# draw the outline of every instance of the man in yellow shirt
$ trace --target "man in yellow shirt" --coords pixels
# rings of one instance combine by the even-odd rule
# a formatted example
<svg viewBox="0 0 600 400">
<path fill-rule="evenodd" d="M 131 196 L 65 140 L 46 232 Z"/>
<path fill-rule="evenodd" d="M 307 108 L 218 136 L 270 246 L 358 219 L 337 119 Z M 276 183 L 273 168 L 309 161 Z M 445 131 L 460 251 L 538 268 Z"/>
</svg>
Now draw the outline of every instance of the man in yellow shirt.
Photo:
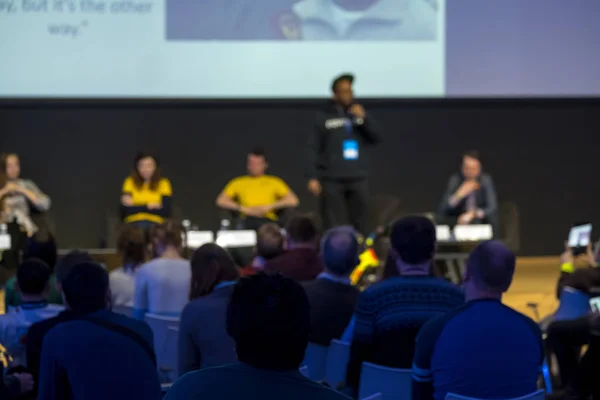
<svg viewBox="0 0 600 400">
<path fill-rule="evenodd" d="M 241 217 L 245 219 L 244 226 L 248 229 L 256 229 L 264 223 L 278 220 L 277 211 L 295 207 L 299 204 L 297 197 L 284 181 L 278 177 L 265 174 L 268 164 L 264 151 L 260 149 L 255 149 L 248 154 L 247 165 L 248 174 L 232 179 L 219 195 L 216 201 L 217 206 L 223 209 L 241 213 Z"/>
</svg>

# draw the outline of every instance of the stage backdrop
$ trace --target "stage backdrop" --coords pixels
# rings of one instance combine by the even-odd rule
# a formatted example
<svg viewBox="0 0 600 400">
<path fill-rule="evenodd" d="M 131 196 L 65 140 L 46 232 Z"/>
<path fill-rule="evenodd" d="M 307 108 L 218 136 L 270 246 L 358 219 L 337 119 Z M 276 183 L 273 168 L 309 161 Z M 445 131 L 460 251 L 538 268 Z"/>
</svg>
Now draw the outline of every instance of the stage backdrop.
<svg viewBox="0 0 600 400">
<path fill-rule="evenodd" d="M 52 215 L 61 247 L 96 247 L 105 234 L 107 213 L 116 214 L 122 180 L 127 176 L 137 149 L 151 148 L 160 155 L 165 176 L 172 180 L 176 203 L 185 216 L 201 226 L 214 227 L 218 219 L 214 199 L 228 180 L 245 171 L 245 154 L 253 146 L 264 146 L 269 155 L 272 173 L 283 177 L 300 196 L 302 210 L 316 210 L 316 200 L 309 196 L 303 176 L 303 145 L 313 123 L 315 111 L 322 105 L 322 100 L 302 103 L 169 103 L 21 104 L 14 106 L 0 103 L 0 151 L 17 151 L 22 157 L 23 176 L 33 178 L 53 199 Z M 459 168 L 461 151 L 478 148 L 483 155 L 486 170 L 493 175 L 501 201 L 513 201 L 519 205 L 521 217 L 521 255 L 559 254 L 573 220 L 588 219 L 600 224 L 598 169 L 600 138 L 600 100 L 496 101 L 392 101 L 367 103 L 367 109 L 380 124 L 386 143 L 376 149 L 372 162 L 371 192 L 401 196 L 406 211 L 428 211 L 436 208 L 449 175 Z M 600 233 L 598 225 L 594 238 Z"/>
</svg>

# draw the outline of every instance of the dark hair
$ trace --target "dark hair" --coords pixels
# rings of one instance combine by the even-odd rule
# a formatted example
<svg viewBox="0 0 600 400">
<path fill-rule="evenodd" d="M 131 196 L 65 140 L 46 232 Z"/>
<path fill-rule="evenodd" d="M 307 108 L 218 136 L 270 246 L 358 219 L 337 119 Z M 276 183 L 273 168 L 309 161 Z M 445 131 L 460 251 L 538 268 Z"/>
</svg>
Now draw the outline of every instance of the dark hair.
<svg viewBox="0 0 600 400">
<path fill-rule="evenodd" d="M 357 238 L 351 231 L 346 228 L 341 227 L 332 229 L 326 233 L 322 243 L 322 256 L 326 269 L 334 274 L 341 276 L 349 275 L 359 263 L 359 246 Z"/>
<path fill-rule="evenodd" d="M 149 186 L 150 190 L 155 191 L 157 190 L 161 179 L 162 179 L 161 172 L 159 165 L 159 161 L 157 157 L 151 153 L 147 152 L 138 152 L 134 160 L 133 171 L 132 169 L 131 177 L 133 180 L 134 184 L 137 189 L 141 189 L 144 183 L 144 180 L 140 174 L 138 169 L 138 165 L 141 160 L 147 158 L 153 159 L 156 164 L 156 168 L 150 180 Z"/>
<path fill-rule="evenodd" d="M 86 252 L 75 250 L 70 252 L 58 260 L 55 269 L 56 282 L 63 283 L 74 267 L 79 264 L 85 263 L 89 263 L 93 262 L 92 257 Z"/>
<path fill-rule="evenodd" d="M 127 223 L 121 230 L 117 243 L 117 250 L 122 256 L 123 268 L 129 268 L 134 267 L 143 263 L 146 257 L 146 235 L 143 229 Z"/>
<path fill-rule="evenodd" d="M 83 313 L 92 313 L 107 308 L 107 294 L 109 286 L 109 276 L 105 269 L 97 263 L 90 262 L 74 265 L 70 273 L 62 284 L 62 289 L 67 303 L 72 311 Z"/>
<path fill-rule="evenodd" d="M 284 237 L 279 226 L 275 223 L 266 223 L 259 228 L 257 232 L 257 237 L 256 254 L 266 260 L 270 260 L 280 255 L 284 252 Z"/>
<path fill-rule="evenodd" d="M 472 150 L 465 152 L 463 155 L 463 159 L 469 157 L 467 158 L 472 158 L 476 160 L 481 161 L 480 152 L 476 150 Z"/>
<path fill-rule="evenodd" d="M 515 269 L 516 261 L 515 255 L 501 242 L 492 240 L 480 244 L 470 253 L 467 263 L 467 271 L 477 284 L 481 286 L 485 289 L 489 289 L 503 293 L 507 291 L 511 285 Z"/>
<path fill-rule="evenodd" d="M 26 260 L 32 258 L 38 259 L 44 262 L 49 268 L 51 273 L 53 273 L 58 259 L 57 246 L 54 236 L 49 232 L 40 230 L 31 237 L 26 240 L 26 242 L 23 254 L 23 259 Z"/>
<path fill-rule="evenodd" d="M 419 216 L 409 216 L 399 220 L 393 225 L 390 237 L 391 246 L 400 259 L 406 263 L 412 265 L 416 265 L 424 263 L 431 260 L 434 256 L 436 241 L 436 229 L 432 221 L 425 217 Z"/>
<path fill-rule="evenodd" d="M 223 282 L 238 280 L 239 274 L 237 268 L 232 258 L 227 251 L 215 244 L 211 243 L 207 243 L 198 248 L 192 255 L 191 264 L 192 276 L 191 281 L 190 300 L 207 295 L 213 291 L 216 285 Z"/>
<path fill-rule="evenodd" d="M 293 280 L 277 275 L 259 274 L 241 279 L 236 285 L 228 307 L 226 324 L 228 333 L 235 341 L 237 354 L 240 361 L 258 368 L 274 370 L 297 370 L 303 361 L 309 337 L 310 327 L 310 311 L 307 296 L 302 286 Z"/>
<path fill-rule="evenodd" d="M 251 155 L 264 158 L 267 163 L 268 161 L 267 156 L 265 150 L 261 147 L 254 147 L 256 148 L 251 149 L 249 153 L 249 155 Z"/>
<path fill-rule="evenodd" d="M 332 83 L 331 88 L 332 92 L 336 92 L 338 84 L 346 81 L 350 83 L 351 84 L 353 84 L 354 80 L 354 76 L 353 75 L 349 73 L 345 73 L 335 78 Z"/>
<path fill-rule="evenodd" d="M 15 157 L 19 158 L 17 154 L 15 153 L 3 153 L 1 154 L 0 155 L 0 188 L 1 188 L 7 183 L 8 179 L 6 172 L 8 159 L 10 157 Z"/>
<path fill-rule="evenodd" d="M 17 271 L 17 284 L 21 293 L 31 295 L 39 295 L 43 293 L 46 288 L 47 288 L 50 276 L 50 269 L 48 265 L 41 260 L 31 258 L 21 263 Z"/>
<path fill-rule="evenodd" d="M 182 237 L 182 233 L 184 232 L 183 227 L 180 222 L 169 220 L 161 224 L 153 225 L 151 229 L 150 236 L 152 244 L 155 245 L 156 240 L 157 241 L 164 246 L 173 246 L 179 248 L 182 246 L 183 242 Z"/>
<path fill-rule="evenodd" d="M 292 242 L 297 243 L 308 243 L 313 242 L 316 240 L 318 232 L 316 227 L 313 221 L 310 217 L 306 216 L 296 216 L 291 219 L 286 228 L 287 236 Z"/>
</svg>

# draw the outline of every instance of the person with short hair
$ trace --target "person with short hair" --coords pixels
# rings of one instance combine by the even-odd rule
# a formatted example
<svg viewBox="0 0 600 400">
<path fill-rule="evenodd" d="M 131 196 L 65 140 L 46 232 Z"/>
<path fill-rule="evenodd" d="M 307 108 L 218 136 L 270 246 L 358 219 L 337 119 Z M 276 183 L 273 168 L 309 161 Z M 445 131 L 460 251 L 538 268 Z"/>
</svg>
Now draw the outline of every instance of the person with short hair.
<svg viewBox="0 0 600 400">
<path fill-rule="evenodd" d="M 121 204 L 124 223 L 136 225 L 148 233 L 152 225 L 164 223 L 166 219 L 170 218 L 172 213 L 172 200 L 173 192 L 170 180 L 162 176 L 158 158 L 154 154 L 143 152 L 138 152 L 134 160 L 132 173 L 125 180 L 122 185 Z"/>
<path fill-rule="evenodd" d="M 436 228 L 429 219 L 419 216 L 409 216 L 399 220 L 393 225 L 390 237 L 391 247 L 390 251 L 399 275 L 379 282 L 371 286 L 360 295 L 356 308 L 350 359 L 347 372 L 347 385 L 354 390 L 358 389 L 361 367 L 364 361 L 393 368 L 411 368 L 415 347 L 415 339 L 422 325 L 433 318 L 453 310 L 463 305 L 465 298 L 461 289 L 452 283 L 432 275 L 432 263 L 435 255 L 436 237 Z"/>
<path fill-rule="evenodd" d="M 146 235 L 142 229 L 133 225 L 125 225 L 122 229 L 117 242 L 117 251 L 122 257 L 122 266 L 110 272 L 109 277 L 112 297 L 111 306 L 120 306 L 133 307 L 133 301 L 135 290 L 135 282 L 138 271 L 145 261 L 146 257 Z"/>
<path fill-rule="evenodd" d="M 171 388 L 164 399 L 171 400 L 204 399 L 232 400 L 241 398 L 301 400 L 311 399 L 330 400 L 346 399 L 348 398 L 326 387 L 303 376 L 298 370 L 303 360 L 308 341 L 310 329 L 310 318 L 309 303 L 303 288 L 296 282 L 278 275 L 259 274 L 253 276 L 242 278 L 234 288 L 227 311 L 226 323 L 227 331 L 234 341 L 239 363 L 192 372 L 181 377 Z"/>
<path fill-rule="evenodd" d="M 437 217 L 438 222 L 451 225 L 491 224 L 495 235 L 499 234 L 498 204 L 494 182 L 490 175 L 482 171 L 481 154 L 477 151 L 470 151 L 463 154 L 461 171 L 451 176 L 448 183 L 439 208 Z"/>
<path fill-rule="evenodd" d="M 179 355 L 178 359 L 179 367 L 178 371 L 180 375 L 195 370 L 227 364 L 237 361 L 233 341 L 226 331 L 225 320 L 227 305 L 233 291 L 233 287 L 239 276 L 236 265 L 227 251 L 215 244 L 210 243 L 202 246 L 195 251 L 191 259 L 192 275 L 190 301 L 183 310 L 181 317 L 179 331 Z"/>
<path fill-rule="evenodd" d="M 45 337 L 50 330 L 59 324 L 75 317 L 71 310 L 67 309 L 53 317 L 33 324 L 28 329 L 26 344 L 27 366 L 28 370 L 32 373 L 36 382 L 38 381 L 41 355 Z M 56 282 L 56 289 L 62 296 L 62 284 L 75 265 L 93 261 L 91 257 L 88 253 L 79 251 L 72 251 L 58 260 L 55 268 Z"/>
<path fill-rule="evenodd" d="M 49 291 L 50 267 L 40 260 L 30 259 L 21 264 L 17 271 L 17 281 L 15 287 L 21 298 L 21 304 L 4 315 L 0 315 L 0 343 L 4 345 L 13 357 L 13 366 L 23 366 L 26 362 L 25 346 L 28 328 L 34 323 L 53 317 L 63 310 L 62 306 L 48 303 L 47 296 Z"/>
<path fill-rule="evenodd" d="M 264 272 L 275 273 L 279 273 L 285 277 L 300 281 L 309 281 L 315 279 L 323 270 L 323 263 L 317 249 L 318 231 L 312 219 L 307 216 L 295 216 L 290 221 L 286 228 L 286 247 L 287 251 L 282 255 L 267 262 L 264 267 Z"/>
<path fill-rule="evenodd" d="M 27 239 L 22 257 L 24 261 L 33 258 L 40 260 L 47 264 L 50 270 L 49 291 L 47 301 L 52 304 L 62 304 L 62 297 L 56 288 L 56 279 L 54 270 L 58 257 L 57 245 L 54 235 L 47 231 L 40 230 L 31 237 Z M 5 289 L 5 309 L 8 310 L 21 304 L 21 298 L 15 289 L 16 279 L 16 275 L 6 282 Z"/>
<path fill-rule="evenodd" d="M 257 231 L 257 241 L 255 255 L 251 263 L 247 266 L 241 269 L 241 275 L 244 276 L 252 275 L 259 271 L 263 270 L 266 263 L 271 260 L 278 257 L 284 253 L 284 244 L 285 238 L 282 232 L 282 228 L 275 223 L 268 223 L 261 226 Z"/>
<path fill-rule="evenodd" d="M 325 234 L 322 240 L 321 253 L 326 270 L 318 276 L 316 280 L 304 284 L 311 308 L 311 327 L 310 342 L 328 347 L 332 339 L 340 339 L 351 319 L 360 293 L 358 289 L 351 284 L 350 275 L 359 263 L 359 243 L 354 229 L 350 227 L 341 227 L 332 229 Z"/>
<path fill-rule="evenodd" d="M 268 160 L 264 150 L 260 148 L 255 148 L 248 153 L 247 160 L 247 175 L 237 177 L 230 181 L 216 199 L 216 204 L 219 208 L 239 213 L 245 229 L 258 229 L 261 225 L 269 222 L 278 221 L 277 211 L 297 207 L 299 203 L 297 196 L 281 178 L 265 174 L 268 167 Z"/>
<path fill-rule="evenodd" d="M 466 267 L 464 282 L 467 304 L 452 312 L 432 320 L 422 327 L 417 339 L 413 368 L 413 385 L 412 398 L 416 400 L 444 400 L 449 393 L 480 399 L 503 398 L 518 398 L 536 391 L 544 355 L 541 331 L 534 321 L 507 306 L 502 304 L 502 296 L 510 287 L 514 274 L 516 262 L 515 255 L 500 241 L 488 241 L 477 246 L 470 255 Z"/>
<path fill-rule="evenodd" d="M 136 277 L 135 285 L 133 317 L 142 321 L 146 313 L 178 317 L 188 301 L 190 292 L 191 270 L 189 261 L 182 257 L 182 237 L 183 227 L 178 223 L 170 221 L 162 224 L 153 226 L 151 230 L 151 242 L 154 254 L 156 258 L 146 263 L 140 267 Z"/>
<path fill-rule="evenodd" d="M 46 336 L 42 354 L 39 387 L 39 400 L 69 399 L 78 400 L 100 400 L 161 399 L 161 389 L 156 368 L 156 360 L 153 348 L 153 335 L 147 324 L 109 311 L 110 297 L 109 278 L 105 268 L 95 263 L 83 263 L 75 266 L 64 281 L 62 286 L 66 305 L 75 315 L 73 319 L 54 327 Z"/>
</svg>

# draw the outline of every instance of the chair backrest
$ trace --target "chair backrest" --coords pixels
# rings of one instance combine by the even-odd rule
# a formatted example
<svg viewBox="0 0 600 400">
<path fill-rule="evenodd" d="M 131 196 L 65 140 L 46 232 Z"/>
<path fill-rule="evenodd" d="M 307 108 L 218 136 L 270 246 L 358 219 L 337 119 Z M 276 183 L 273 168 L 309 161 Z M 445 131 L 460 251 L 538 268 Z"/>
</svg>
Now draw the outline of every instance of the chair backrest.
<svg viewBox="0 0 600 400">
<path fill-rule="evenodd" d="M 309 367 L 305 365 L 299 368 L 299 372 L 305 377 L 309 378 Z"/>
<path fill-rule="evenodd" d="M 127 316 L 131 318 L 133 317 L 133 307 L 121 305 L 117 306 L 113 306 L 112 309 L 113 312 Z"/>
<path fill-rule="evenodd" d="M 327 347 L 312 343 L 309 343 L 305 352 L 304 365 L 308 366 L 309 373 L 308 377 L 312 380 L 317 381 L 324 381 L 326 374 L 327 359 L 328 351 L 328 347 Z"/>
<path fill-rule="evenodd" d="M 408 369 L 398 369 L 386 367 L 365 362 L 362 367 L 359 389 L 359 399 L 367 398 L 372 395 L 379 393 L 386 400 L 411 400 L 412 376 L 412 370 Z"/>
<path fill-rule="evenodd" d="M 540 390 L 524 396 L 518 398 L 512 399 L 505 399 L 508 400 L 545 400 L 545 392 L 542 388 Z M 450 393 L 448 393 L 445 398 L 445 400 L 481 400 L 479 399 L 473 398 Z"/>
<path fill-rule="evenodd" d="M 177 373 L 178 361 L 178 342 L 179 318 L 175 317 L 170 317 L 153 314 L 145 314 L 145 320 L 148 324 L 153 332 L 154 336 L 154 348 L 157 359 L 157 365 L 160 372 L 168 376 L 168 378 L 163 380 L 173 381 L 178 377 Z"/>
<path fill-rule="evenodd" d="M 336 389 L 345 381 L 347 366 L 350 356 L 350 345 L 349 343 L 334 339 L 330 344 L 327 355 L 325 377 L 325 382 L 332 388 Z"/>
<path fill-rule="evenodd" d="M 578 290 L 566 286 L 561 293 L 559 306 L 554 316 L 553 321 L 575 319 L 586 315 L 590 312 L 589 296 Z"/>
<path fill-rule="evenodd" d="M 382 400 L 383 398 L 382 394 L 381 393 L 377 393 L 363 399 L 358 399 L 361 400 Z"/>
</svg>

